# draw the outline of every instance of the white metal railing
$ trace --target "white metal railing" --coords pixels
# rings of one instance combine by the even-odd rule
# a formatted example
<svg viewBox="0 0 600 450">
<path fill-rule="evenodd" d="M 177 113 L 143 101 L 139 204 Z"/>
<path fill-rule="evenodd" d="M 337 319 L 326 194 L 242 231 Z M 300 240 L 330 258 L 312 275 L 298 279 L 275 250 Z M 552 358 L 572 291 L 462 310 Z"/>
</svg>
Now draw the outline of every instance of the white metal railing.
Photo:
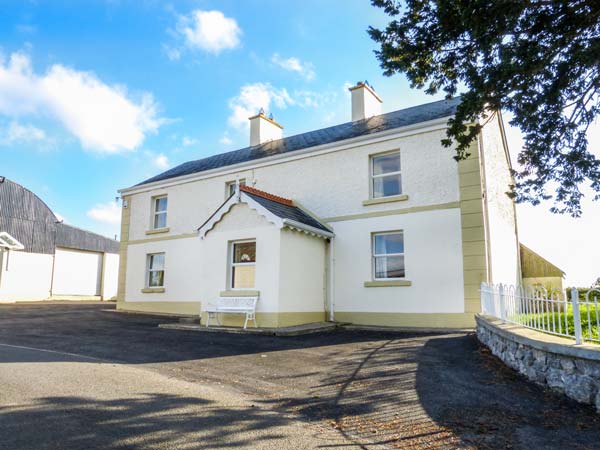
<svg viewBox="0 0 600 450">
<path fill-rule="evenodd" d="M 582 301 L 579 297 L 578 289 L 572 289 L 568 292 L 563 290 L 548 291 L 544 288 L 539 288 L 498 284 L 493 286 L 482 282 L 481 289 L 481 306 L 483 314 L 493 316 L 506 322 L 513 323 L 544 332 L 575 339 L 577 345 L 587 341 L 600 343 L 600 289 L 596 288 L 588 290 Z"/>
</svg>

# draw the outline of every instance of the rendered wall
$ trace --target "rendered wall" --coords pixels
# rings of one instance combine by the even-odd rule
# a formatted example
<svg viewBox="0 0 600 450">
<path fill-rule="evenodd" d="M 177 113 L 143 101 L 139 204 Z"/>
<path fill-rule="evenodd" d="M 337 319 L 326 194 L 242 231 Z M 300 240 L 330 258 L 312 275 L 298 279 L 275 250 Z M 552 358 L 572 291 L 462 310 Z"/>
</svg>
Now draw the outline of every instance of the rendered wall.
<svg viewBox="0 0 600 450">
<path fill-rule="evenodd" d="M 435 205 L 459 201 L 458 170 L 451 150 L 442 147 L 440 141 L 445 135 L 443 130 L 417 134 L 368 145 L 359 145 L 350 149 L 316 156 L 309 156 L 289 162 L 283 162 L 250 170 L 233 171 L 227 174 L 165 188 L 155 188 L 148 191 L 132 195 L 128 241 L 147 240 L 146 231 L 150 229 L 152 196 L 167 194 L 169 199 L 167 224 L 169 232 L 159 236 L 173 236 L 193 233 L 225 200 L 226 182 L 235 180 L 237 176 L 244 178 L 249 185 L 256 179 L 255 187 L 297 201 L 320 218 L 329 218 L 355 214 L 384 212 L 397 209 Z M 401 156 L 403 192 L 409 196 L 405 201 L 364 206 L 362 202 L 369 198 L 369 155 L 400 148 Z"/>
<path fill-rule="evenodd" d="M 213 229 L 209 231 L 201 242 L 202 264 L 201 284 L 202 299 L 209 302 L 214 300 L 220 295 L 221 291 L 229 290 L 228 280 L 229 262 L 229 243 L 237 240 L 256 239 L 255 290 L 259 291 L 260 297 L 257 307 L 257 312 L 271 312 L 275 313 L 279 311 L 280 243 L 280 230 L 242 202 L 234 206 Z"/>
<path fill-rule="evenodd" d="M 99 253 L 57 248 L 55 253 L 54 274 L 52 286 L 52 295 L 58 296 L 63 295 L 88 296 L 96 296 L 101 294 L 102 271 L 103 263 L 103 254 Z"/>
<path fill-rule="evenodd" d="M 336 266 L 335 302 L 337 311 L 412 314 L 439 314 L 464 315 L 464 293 L 459 201 L 459 173 L 452 151 L 441 147 L 440 140 L 445 137 L 444 129 L 435 131 L 419 132 L 401 137 L 390 136 L 383 141 L 318 155 L 308 155 L 293 161 L 271 163 L 248 170 L 238 170 L 204 179 L 127 195 L 131 199 L 128 217 L 127 274 L 125 300 L 139 302 L 196 301 L 213 298 L 226 284 L 226 266 L 224 242 L 229 239 L 241 239 L 249 236 L 242 220 L 229 230 L 219 231 L 219 225 L 208 233 L 206 243 L 201 245 L 193 233 L 226 199 L 226 183 L 239 177 L 259 189 L 293 199 L 335 228 Z M 389 231 L 396 229 L 406 229 L 407 269 L 413 286 L 407 287 L 364 288 L 364 282 L 371 280 L 370 234 L 376 231 Z M 369 197 L 369 155 L 399 149 L 401 153 L 403 193 L 409 196 L 407 200 L 376 204 L 363 204 Z M 144 282 L 145 254 L 154 251 L 166 251 L 167 258 L 166 292 L 159 294 L 142 294 L 140 290 Z M 167 233 L 149 235 L 151 216 L 151 197 L 165 194 L 169 197 Z M 283 287 L 276 286 L 279 281 L 261 287 L 260 312 L 276 311 L 276 295 Z M 295 306 L 284 302 L 283 308 L 294 311 L 304 307 L 300 299 L 294 299 Z M 440 316 L 436 320 L 424 319 L 424 323 L 445 323 Z M 462 316 L 447 326 L 465 323 Z M 190 285 L 189 278 L 194 278 L 194 284 L 202 286 L 197 298 L 198 287 Z M 276 273 L 278 261 L 272 260 L 273 270 L 270 274 Z M 260 260 L 257 264 L 257 286 L 261 264 Z M 198 275 L 197 267 L 203 267 L 203 275 Z M 233 218 L 225 215 L 224 222 Z M 304 271 L 313 269 L 306 264 Z"/>
<path fill-rule="evenodd" d="M 326 297 L 326 243 L 325 239 L 314 237 L 300 232 L 284 229 L 281 232 L 280 265 L 279 300 L 279 310 L 283 312 L 322 312 L 324 316 Z"/>
<path fill-rule="evenodd" d="M 36 301 L 43 300 L 49 298 L 51 283 L 53 260 L 53 255 L 30 253 L 18 251 L 12 251 L 8 254 L 3 252 L 2 265 L 0 272 L 0 302 L 25 301 L 31 300 Z"/>
<path fill-rule="evenodd" d="M 381 217 L 333 223 L 336 236 L 334 241 L 335 251 L 335 312 L 427 313 L 464 313 L 463 271 L 460 212 L 458 208 Z M 402 229 L 404 233 L 406 280 L 412 282 L 411 286 L 387 287 L 365 287 L 363 282 L 372 281 L 371 242 L 371 233 L 381 231 L 392 231 Z"/>
<path fill-rule="evenodd" d="M 488 249 L 490 257 L 491 283 L 501 283 L 516 284 L 520 283 L 519 249 L 518 238 L 516 230 L 516 215 L 514 203 L 506 194 L 514 182 L 510 173 L 510 166 L 500 124 L 500 116 L 496 115 L 494 119 L 484 126 L 481 134 L 483 149 L 484 178 L 486 189 L 486 197 L 488 216 Z"/>
<path fill-rule="evenodd" d="M 248 239 L 257 239 L 256 290 L 260 291 L 260 300 L 256 311 L 278 312 L 279 254 L 279 229 L 244 204 L 234 206 L 212 230 L 202 240 L 196 235 L 184 239 L 162 240 L 128 245 L 127 254 L 127 280 L 125 294 L 125 302 L 121 308 L 137 309 L 135 302 L 156 302 L 159 312 L 182 312 L 177 310 L 179 304 L 193 302 L 196 306 L 199 313 L 201 304 L 215 301 L 222 291 L 227 290 L 228 262 L 228 246 L 230 241 Z M 165 252 L 165 278 L 164 293 L 144 293 L 146 262 L 147 254 Z M 173 310 L 167 307 L 168 303 L 178 306 Z"/>
</svg>

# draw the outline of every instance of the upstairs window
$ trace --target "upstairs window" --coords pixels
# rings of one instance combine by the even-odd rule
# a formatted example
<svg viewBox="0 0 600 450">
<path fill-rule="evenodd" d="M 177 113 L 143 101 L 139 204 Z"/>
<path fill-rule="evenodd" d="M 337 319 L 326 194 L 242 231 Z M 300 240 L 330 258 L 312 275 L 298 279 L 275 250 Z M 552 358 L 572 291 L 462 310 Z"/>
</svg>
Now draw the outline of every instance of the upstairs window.
<svg viewBox="0 0 600 450">
<path fill-rule="evenodd" d="M 226 197 L 228 198 L 235 193 L 236 182 L 235 181 L 231 181 L 226 184 Z M 245 179 L 240 179 L 238 183 L 242 186 L 246 185 L 246 183 Z"/>
<path fill-rule="evenodd" d="M 162 196 L 158 197 L 153 197 L 153 229 L 159 229 L 167 227 L 167 207 L 168 201 L 167 196 Z"/>
<path fill-rule="evenodd" d="M 230 284 L 232 289 L 247 289 L 255 287 L 256 250 L 256 241 L 244 241 L 242 242 L 233 242 L 231 245 L 231 261 Z"/>
<path fill-rule="evenodd" d="M 402 195 L 400 156 L 400 151 L 378 155 L 371 156 L 371 173 L 372 187 L 371 185 L 372 198 L 379 198 L 398 195 Z"/>
<path fill-rule="evenodd" d="M 373 278 L 376 280 L 400 279 L 405 277 L 404 242 L 404 236 L 402 231 L 394 231 L 396 232 L 377 233 L 373 234 L 372 240 Z"/>
<path fill-rule="evenodd" d="M 165 253 L 147 254 L 147 287 L 152 288 L 160 287 L 164 287 L 165 261 Z"/>
</svg>

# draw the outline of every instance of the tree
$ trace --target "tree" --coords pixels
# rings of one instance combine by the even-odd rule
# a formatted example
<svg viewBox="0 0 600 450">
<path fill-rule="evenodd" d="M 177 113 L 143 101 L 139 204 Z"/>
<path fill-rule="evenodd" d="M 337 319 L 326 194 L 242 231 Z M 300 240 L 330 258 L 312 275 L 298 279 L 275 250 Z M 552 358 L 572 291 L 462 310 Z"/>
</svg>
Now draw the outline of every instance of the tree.
<svg viewBox="0 0 600 450">
<path fill-rule="evenodd" d="M 449 120 L 447 134 L 442 144 L 447 147 L 456 144 L 456 160 L 468 157 L 468 149 L 480 130 L 480 125 L 466 126 L 501 109 L 514 113 L 510 124 L 520 128 L 524 135 L 525 146 L 518 155 L 520 170 L 514 172 L 515 183 L 510 194 L 518 200 L 539 204 L 541 200 L 554 199 L 551 211 L 579 216 L 581 212 L 582 187 L 590 185 L 596 201 L 600 198 L 600 161 L 588 149 L 586 131 L 600 112 L 600 0 L 555 1 L 549 0 L 372 0 L 373 5 L 383 9 L 392 18 L 385 29 L 368 28 L 369 34 L 381 47 L 375 52 L 386 77 L 401 72 L 405 74 L 413 87 L 426 89 L 428 95 L 443 91 L 449 99 L 464 89 L 455 117 Z"/>
</svg>

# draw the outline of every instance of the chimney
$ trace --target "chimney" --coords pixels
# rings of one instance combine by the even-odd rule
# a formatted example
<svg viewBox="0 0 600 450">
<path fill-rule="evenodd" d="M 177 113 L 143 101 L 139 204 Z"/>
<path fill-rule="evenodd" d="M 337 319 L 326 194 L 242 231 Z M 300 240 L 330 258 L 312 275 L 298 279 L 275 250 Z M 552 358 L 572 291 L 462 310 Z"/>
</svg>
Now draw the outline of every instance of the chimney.
<svg viewBox="0 0 600 450">
<path fill-rule="evenodd" d="M 262 107 L 258 114 L 249 118 L 250 122 L 250 146 L 258 145 L 269 141 L 281 139 L 283 127 L 274 121 L 272 114 L 268 118 L 264 113 Z"/>
<path fill-rule="evenodd" d="M 363 82 L 359 82 L 354 86 L 350 88 L 352 105 L 352 121 L 355 121 L 364 119 L 381 114 L 381 105 L 382 101 L 378 95 L 375 92 L 372 86 L 371 87 L 366 80 Z"/>
</svg>

